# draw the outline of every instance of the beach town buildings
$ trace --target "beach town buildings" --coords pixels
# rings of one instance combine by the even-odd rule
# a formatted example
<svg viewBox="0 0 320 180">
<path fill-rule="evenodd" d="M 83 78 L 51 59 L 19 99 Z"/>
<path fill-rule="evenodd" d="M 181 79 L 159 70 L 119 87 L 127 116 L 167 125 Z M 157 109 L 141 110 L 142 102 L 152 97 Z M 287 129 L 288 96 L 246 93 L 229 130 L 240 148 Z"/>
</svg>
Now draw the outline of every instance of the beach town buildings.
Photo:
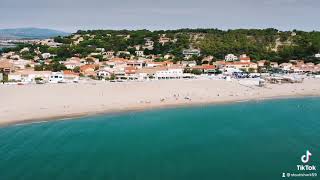
<svg viewBox="0 0 320 180">
<path fill-rule="evenodd" d="M 292 63 L 281 63 L 279 66 L 279 68 L 285 71 L 290 71 L 293 65 Z"/>
<path fill-rule="evenodd" d="M 141 69 L 135 69 L 137 70 L 133 73 L 128 76 L 130 77 L 139 80 L 145 80 L 154 79 L 158 80 L 169 79 L 180 79 L 184 77 L 183 69 L 182 67 L 178 65 L 179 66 L 164 67 L 166 66 L 152 67 L 148 67 Z"/>
<path fill-rule="evenodd" d="M 79 36 L 74 36 L 75 39 L 72 40 L 74 40 L 73 43 L 74 45 L 78 45 L 79 44 L 83 41 L 84 41 L 84 36 L 83 38 L 80 34 Z"/>
<path fill-rule="evenodd" d="M 203 65 L 199 65 L 191 67 L 192 70 L 196 70 L 200 71 L 205 74 L 210 74 L 208 75 L 213 74 L 215 74 L 216 73 L 218 68 L 216 68 L 218 67 L 214 65 L 202 64 Z"/>
<path fill-rule="evenodd" d="M 202 64 L 212 64 L 214 57 L 212 56 L 207 56 L 203 57 L 203 59 L 201 61 Z"/>
<path fill-rule="evenodd" d="M 32 83 L 36 82 L 36 78 L 39 78 L 45 81 L 49 81 L 49 79 L 52 74 L 52 72 L 50 71 L 43 71 L 25 70 L 22 70 L 18 71 L 8 74 L 8 79 L 9 81 L 20 82 Z"/>
<path fill-rule="evenodd" d="M 267 62 L 269 61 L 265 60 L 259 60 L 261 61 L 257 61 L 258 67 L 265 67 Z"/>
<path fill-rule="evenodd" d="M 306 64 L 302 63 L 304 64 L 297 64 L 292 66 L 291 69 L 293 72 L 298 73 L 315 73 L 320 72 L 320 67 L 319 63 L 318 65 L 316 65 L 313 63 L 304 63 Z"/>
<path fill-rule="evenodd" d="M 179 79 L 183 78 L 183 68 L 175 67 L 171 67 L 173 68 L 167 68 L 163 70 L 156 71 L 155 75 L 155 79 L 159 79 L 157 80 L 164 79 Z"/>
<path fill-rule="evenodd" d="M 93 52 L 89 54 L 89 57 L 91 57 L 103 55 L 103 53 L 101 52 Z"/>
<path fill-rule="evenodd" d="M 238 59 L 238 57 L 233 54 L 229 54 L 225 56 L 225 61 L 237 61 Z"/>
<path fill-rule="evenodd" d="M 136 56 L 140 57 L 144 56 L 144 51 L 136 50 L 138 51 L 135 51 Z"/>
<path fill-rule="evenodd" d="M 93 79 L 100 78 L 109 78 L 113 77 L 127 79 L 152 79 L 177 79 L 185 77 L 187 70 L 197 70 L 192 73 L 199 72 L 206 74 L 214 74 L 218 69 L 224 72 L 262 72 L 260 68 L 279 68 L 285 71 L 298 73 L 319 72 L 319 66 L 311 63 L 306 63 L 296 60 L 280 64 L 263 60 L 252 62 L 250 57 L 244 54 L 239 57 L 233 54 L 227 54 L 222 61 L 218 61 L 212 56 L 207 56 L 201 59 L 197 57 L 197 62 L 189 58 L 202 56 L 200 49 L 194 49 L 191 47 L 182 51 L 184 58 L 179 59 L 178 56 L 173 59 L 173 55 L 169 53 L 164 55 L 158 54 L 145 55 L 144 50 L 153 48 L 155 42 L 150 38 L 145 38 L 144 43 L 123 49 L 124 51 L 115 51 L 108 49 L 108 52 L 103 48 L 96 48 L 92 46 L 94 52 L 85 57 L 80 54 L 74 54 L 74 57 L 59 62 L 64 65 L 69 70 L 62 73 L 64 80 L 77 78 L 84 76 L 93 77 Z M 34 65 L 46 64 L 50 64 L 53 59 L 50 59 L 53 55 L 49 53 L 41 53 L 39 48 L 34 50 L 38 53 L 32 60 L 25 60 L 21 59 L 22 55 L 16 52 L 3 53 L 3 56 L 9 58 L 7 64 L 2 59 L 0 62 L 0 70 L 8 74 L 11 74 L 10 79 L 15 80 L 33 79 L 42 75 L 30 71 Z M 159 37 L 159 43 L 164 44 L 174 41 L 164 35 Z M 40 42 L 43 44 L 53 43 L 51 40 L 44 40 Z M 75 41 L 81 40 L 83 35 L 73 37 Z M 30 48 L 24 48 L 19 52 L 29 52 Z M 136 48 L 135 55 L 130 54 L 132 48 Z M 102 62 L 96 57 L 103 55 Z M 52 80 L 54 82 L 61 80 Z M 26 70 L 23 75 L 22 71 Z"/>
<path fill-rule="evenodd" d="M 163 62 L 159 62 L 149 61 L 147 62 L 146 63 L 146 67 L 150 67 L 148 68 L 155 67 L 160 67 L 165 65 L 165 63 Z"/>
<path fill-rule="evenodd" d="M 15 54 L 11 56 L 10 55 L 10 59 L 15 60 L 19 60 L 20 58 L 20 56 L 16 54 Z"/>
<path fill-rule="evenodd" d="M 87 65 L 80 66 L 80 73 L 86 76 L 93 76 L 93 77 L 97 76 L 96 72 L 95 71 L 99 69 L 99 65 L 95 64 L 85 64 Z"/>
<path fill-rule="evenodd" d="M 8 74 L 14 71 L 15 70 L 14 68 L 14 64 L 9 61 L 11 60 L 1 60 L 0 63 L 0 71 L 4 73 Z"/>
<path fill-rule="evenodd" d="M 257 72 L 258 68 L 258 64 L 253 62 L 251 62 L 251 58 L 249 56 L 245 55 L 241 55 L 239 59 L 241 61 L 218 61 L 215 63 L 218 67 L 218 68 L 223 70 L 225 72 L 230 71 L 230 69 L 233 69 L 235 71 L 239 71 L 253 72 Z"/>
<path fill-rule="evenodd" d="M 41 58 L 46 59 L 48 59 L 53 56 L 49 53 L 44 53 L 40 55 L 43 57 Z"/>
<path fill-rule="evenodd" d="M 66 67 L 67 69 L 72 70 L 73 70 L 77 67 L 79 67 L 85 64 L 85 60 L 83 59 L 82 61 L 80 58 L 76 57 L 71 57 L 73 58 L 68 59 L 64 62 L 63 63 Z"/>
<path fill-rule="evenodd" d="M 197 65 L 196 61 L 180 61 L 180 63 L 184 68 L 187 67 L 193 67 Z"/>
<path fill-rule="evenodd" d="M 200 57 L 199 56 L 201 55 L 201 51 L 198 49 L 186 49 L 182 51 L 183 54 L 185 59 L 189 59 L 194 56 Z"/>
<path fill-rule="evenodd" d="M 141 68 L 142 68 L 146 66 L 146 61 L 144 60 L 128 60 L 127 62 L 126 60 L 126 64 L 128 67 Z"/>
<path fill-rule="evenodd" d="M 117 57 L 125 55 L 123 56 L 130 56 L 131 53 L 128 51 L 118 51 L 116 54 Z"/>
<path fill-rule="evenodd" d="M 228 68 L 233 68 L 246 71 L 247 72 L 257 72 L 258 67 L 256 63 L 250 62 L 235 62 L 233 63 L 227 63 L 226 66 Z"/>
<path fill-rule="evenodd" d="M 162 57 L 167 60 L 169 59 L 173 59 L 175 56 L 171 54 L 167 54 Z"/>
<path fill-rule="evenodd" d="M 107 51 L 106 54 L 108 56 L 113 57 L 115 53 L 114 51 Z"/>
<path fill-rule="evenodd" d="M 279 66 L 280 65 L 276 62 L 270 62 L 270 67 L 273 68 L 278 68 Z"/>
<path fill-rule="evenodd" d="M 96 51 L 103 53 L 105 52 L 105 48 L 96 48 Z"/>
<path fill-rule="evenodd" d="M 107 78 L 111 78 L 111 77 L 113 73 L 112 71 L 105 69 L 101 69 L 97 71 L 97 75 L 98 77 Z"/>
<path fill-rule="evenodd" d="M 99 64 L 99 59 L 94 57 L 88 56 L 90 57 L 86 57 L 84 63 L 84 64 L 88 65 L 89 64 Z"/>
<path fill-rule="evenodd" d="M 104 53 L 103 56 L 104 59 L 111 59 L 115 57 L 115 52 L 113 51 L 108 51 Z"/>
<path fill-rule="evenodd" d="M 155 62 L 153 61 L 146 61 L 146 67 L 171 67 L 174 63 L 170 61 Z"/>
<path fill-rule="evenodd" d="M 143 47 L 141 48 L 145 49 L 152 50 L 154 49 L 154 41 L 151 40 L 151 38 L 145 38 L 144 41 L 145 39 L 145 43 Z"/>
<path fill-rule="evenodd" d="M 163 46 L 167 43 L 171 42 L 171 39 L 170 38 L 161 36 L 159 39 L 159 43 Z"/>
<path fill-rule="evenodd" d="M 242 54 L 242 56 L 241 54 L 239 58 L 240 62 L 250 63 L 251 59 L 250 57 L 245 54 Z"/>
<path fill-rule="evenodd" d="M 1 57 L 2 55 L 2 58 L 8 59 L 16 53 L 12 51 L 9 52 L 5 53 L 2 53 Z"/>
<path fill-rule="evenodd" d="M 57 48 L 55 47 L 59 47 L 63 44 L 62 43 L 58 43 L 53 40 L 55 39 L 42 39 L 44 40 L 40 40 L 36 42 L 36 44 L 49 46 L 50 47 Z"/>
<path fill-rule="evenodd" d="M 159 40 L 158 38 L 159 43 L 163 46 L 168 43 L 173 42 L 173 43 L 177 41 L 177 39 L 172 39 L 166 36 L 168 35 L 164 34 L 161 34 Z"/>
<path fill-rule="evenodd" d="M 20 53 L 29 52 L 30 51 L 28 47 L 24 47 L 26 48 L 22 48 L 20 51 Z"/>
</svg>

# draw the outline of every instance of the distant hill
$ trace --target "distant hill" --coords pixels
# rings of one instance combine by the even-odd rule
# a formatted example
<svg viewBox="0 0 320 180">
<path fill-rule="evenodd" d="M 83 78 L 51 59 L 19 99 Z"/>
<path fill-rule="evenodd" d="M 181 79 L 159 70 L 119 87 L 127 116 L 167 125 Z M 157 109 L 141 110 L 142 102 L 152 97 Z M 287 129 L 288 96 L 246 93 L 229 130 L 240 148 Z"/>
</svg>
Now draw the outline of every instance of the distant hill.
<svg viewBox="0 0 320 180">
<path fill-rule="evenodd" d="M 16 28 L 12 29 L 0 29 L 0 39 L 41 39 L 59 36 L 66 36 L 70 34 L 65 32 L 50 29 L 32 28 Z"/>
</svg>

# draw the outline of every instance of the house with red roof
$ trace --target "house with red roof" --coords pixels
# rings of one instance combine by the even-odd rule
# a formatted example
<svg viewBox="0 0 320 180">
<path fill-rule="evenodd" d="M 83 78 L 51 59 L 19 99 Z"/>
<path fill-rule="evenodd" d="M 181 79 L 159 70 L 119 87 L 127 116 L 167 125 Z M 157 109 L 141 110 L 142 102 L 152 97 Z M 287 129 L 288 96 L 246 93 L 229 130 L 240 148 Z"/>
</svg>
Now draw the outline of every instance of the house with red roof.
<svg viewBox="0 0 320 180">
<path fill-rule="evenodd" d="M 81 73 L 86 76 L 97 76 L 96 72 L 94 71 L 100 66 L 93 64 L 89 64 L 81 66 L 80 67 L 80 73 Z"/>
<path fill-rule="evenodd" d="M 239 57 L 240 62 L 250 63 L 251 62 L 251 58 L 245 54 L 240 55 L 240 59 Z"/>
<path fill-rule="evenodd" d="M 204 65 L 200 65 L 196 66 L 190 68 L 193 70 L 199 70 L 203 73 L 207 73 L 214 72 L 217 70 L 217 66 L 213 65 L 202 64 Z"/>
</svg>

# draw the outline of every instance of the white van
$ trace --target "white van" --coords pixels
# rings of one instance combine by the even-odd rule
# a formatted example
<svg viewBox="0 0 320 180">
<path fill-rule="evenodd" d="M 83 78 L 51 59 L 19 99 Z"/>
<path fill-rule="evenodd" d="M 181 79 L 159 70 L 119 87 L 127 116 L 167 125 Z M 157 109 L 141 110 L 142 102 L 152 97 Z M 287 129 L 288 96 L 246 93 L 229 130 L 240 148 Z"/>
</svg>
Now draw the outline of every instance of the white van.
<svg viewBox="0 0 320 180">
<path fill-rule="evenodd" d="M 49 79 L 49 83 L 63 83 L 65 82 L 63 73 L 59 72 L 53 72 L 50 77 Z"/>
</svg>

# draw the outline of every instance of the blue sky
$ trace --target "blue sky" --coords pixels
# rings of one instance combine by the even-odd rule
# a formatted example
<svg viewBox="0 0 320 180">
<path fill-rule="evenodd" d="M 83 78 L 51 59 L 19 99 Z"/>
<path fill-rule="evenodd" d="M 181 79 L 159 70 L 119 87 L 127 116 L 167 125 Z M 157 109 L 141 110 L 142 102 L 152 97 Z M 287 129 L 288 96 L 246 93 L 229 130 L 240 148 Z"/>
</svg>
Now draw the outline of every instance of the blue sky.
<svg viewBox="0 0 320 180">
<path fill-rule="evenodd" d="M 314 30 L 320 30 L 320 0 L 156 0 L 89 0 L 30 0 L 0 0 L 0 28 L 33 27 L 50 28 L 72 32 L 81 29 L 166 29 L 189 28 L 215 28 L 224 29 L 247 28 L 266 28 L 271 27 L 283 30 L 288 30 L 297 29 L 309 31 Z"/>
</svg>

